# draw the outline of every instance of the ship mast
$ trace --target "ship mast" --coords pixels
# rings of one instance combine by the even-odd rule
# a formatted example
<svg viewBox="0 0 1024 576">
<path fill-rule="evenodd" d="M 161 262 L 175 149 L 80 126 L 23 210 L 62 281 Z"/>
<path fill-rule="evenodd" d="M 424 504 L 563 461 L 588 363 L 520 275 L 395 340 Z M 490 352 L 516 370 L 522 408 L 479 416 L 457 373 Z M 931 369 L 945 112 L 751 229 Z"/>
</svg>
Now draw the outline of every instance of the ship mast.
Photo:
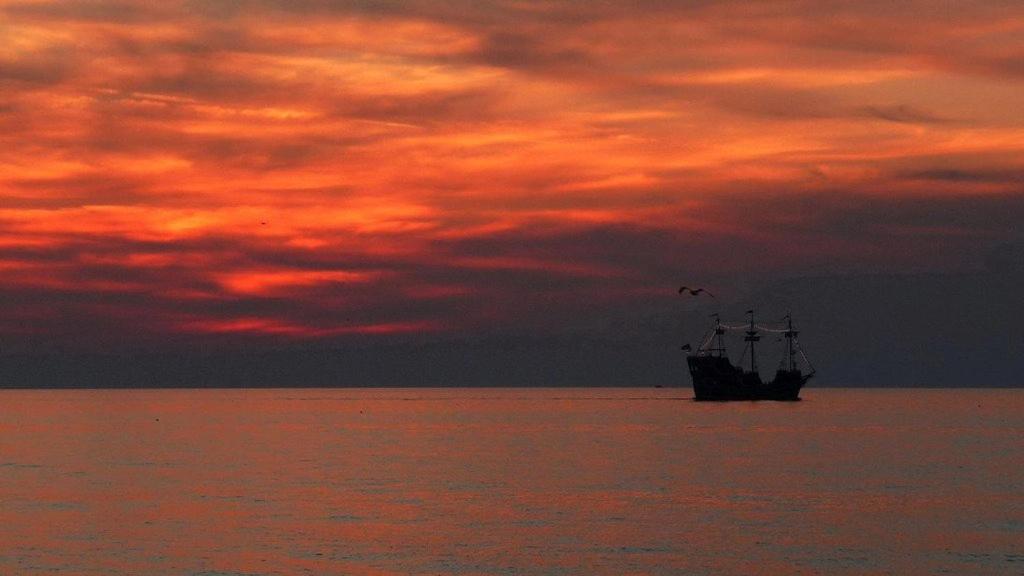
<svg viewBox="0 0 1024 576">
<path fill-rule="evenodd" d="M 722 327 L 719 315 L 717 313 L 713 315 L 715 317 L 716 321 L 715 331 L 716 347 L 713 351 L 717 351 L 719 357 L 725 356 L 724 334 L 726 330 Z"/>
<path fill-rule="evenodd" d="M 787 323 L 787 328 L 784 334 L 787 340 L 788 371 L 795 371 L 796 367 L 795 357 L 796 351 L 794 347 L 794 338 L 798 335 L 797 331 L 793 330 L 791 313 L 788 313 L 786 317 Z"/>
<path fill-rule="evenodd" d="M 760 338 L 754 324 L 754 310 L 747 310 L 750 317 L 749 328 L 746 332 L 745 341 L 749 343 L 751 356 L 751 373 L 758 373 L 755 349 L 755 342 L 759 341 Z"/>
</svg>

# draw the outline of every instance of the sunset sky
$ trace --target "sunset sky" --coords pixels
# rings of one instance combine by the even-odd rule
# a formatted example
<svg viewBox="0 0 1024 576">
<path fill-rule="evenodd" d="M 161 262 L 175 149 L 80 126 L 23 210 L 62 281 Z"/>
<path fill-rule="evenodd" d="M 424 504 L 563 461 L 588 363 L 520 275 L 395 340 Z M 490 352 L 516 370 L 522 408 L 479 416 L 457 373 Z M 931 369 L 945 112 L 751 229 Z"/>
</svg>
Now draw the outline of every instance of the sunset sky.
<svg viewBox="0 0 1024 576">
<path fill-rule="evenodd" d="M 453 1 L 0 1 L 0 349 L 21 350 L 51 346 L 106 350 L 187 342 L 318 342 L 400 335 L 472 335 L 501 326 L 541 333 L 600 321 L 610 311 L 668 303 L 680 281 L 705 285 L 728 298 L 763 278 L 858 272 L 945 272 L 978 269 L 994 246 L 1020 241 L 1024 208 L 1024 4 L 1020 0 L 839 2 L 830 0 L 704 1 L 451 0 Z"/>
</svg>

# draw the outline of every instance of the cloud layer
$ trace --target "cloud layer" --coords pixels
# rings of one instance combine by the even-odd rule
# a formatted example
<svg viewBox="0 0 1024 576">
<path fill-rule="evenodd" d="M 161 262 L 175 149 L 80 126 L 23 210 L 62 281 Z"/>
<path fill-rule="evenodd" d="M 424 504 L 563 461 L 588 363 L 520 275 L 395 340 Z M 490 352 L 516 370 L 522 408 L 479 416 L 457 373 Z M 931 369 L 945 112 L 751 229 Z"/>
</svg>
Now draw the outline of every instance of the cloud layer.
<svg viewBox="0 0 1024 576">
<path fill-rule="evenodd" d="M 93 0 L 80 2 L 0 1 L 0 289 L 9 305 L 0 317 L 0 333 L 13 340 L 52 339 L 108 347 L 134 342 L 229 336 L 308 339 L 391 334 L 476 333 L 501 325 L 548 332 L 650 299 L 684 277 L 719 281 L 807 269 L 944 270 L 978 262 L 991 246 L 1016 239 L 1024 205 L 1024 9 L 1018 1 L 969 2 L 698 1 L 606 3 L 569 1 L 375 2 L 281 1 L 135 2 Z"/>
</svg>

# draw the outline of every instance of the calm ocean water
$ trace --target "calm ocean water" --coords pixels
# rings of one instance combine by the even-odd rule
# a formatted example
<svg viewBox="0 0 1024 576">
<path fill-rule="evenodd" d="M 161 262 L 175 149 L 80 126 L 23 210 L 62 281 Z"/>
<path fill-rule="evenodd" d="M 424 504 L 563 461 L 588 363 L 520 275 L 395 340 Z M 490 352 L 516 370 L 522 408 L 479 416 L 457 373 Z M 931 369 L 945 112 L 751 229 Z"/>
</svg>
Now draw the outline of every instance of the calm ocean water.
<svg viewBox="0 0 1024 576">
<path fill-rule="evenodd" d="M 694 403 L 689 389 L 487 389 L 0 391 L 0 574 L 193 575 L 350 574 L 744 574 L 1024 574 L 1024 390 L 842 390 L 810 388 L 801 403 Z"/>
</svg>

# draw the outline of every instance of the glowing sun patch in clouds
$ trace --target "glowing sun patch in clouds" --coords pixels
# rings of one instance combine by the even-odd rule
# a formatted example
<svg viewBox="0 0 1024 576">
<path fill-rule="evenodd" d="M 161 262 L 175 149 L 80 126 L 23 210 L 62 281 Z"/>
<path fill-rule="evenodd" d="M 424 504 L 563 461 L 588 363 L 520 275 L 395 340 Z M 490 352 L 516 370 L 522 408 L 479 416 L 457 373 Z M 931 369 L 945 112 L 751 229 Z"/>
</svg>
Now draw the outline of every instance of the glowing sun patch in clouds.
<svg viewBox="0 0 1024 576">
<path fill-rule="evenodd" d="M 368 272 L 334 271 L 308 271 L 283 270 L 279 271 L 235 271 L 217 276 L 218 283 L 226 290 L 232 293 L 242 295 L 269 295 L 282 292 L 286 293 L 289 288 L 298 288 L 327 283 L 369 282 L 380 275 Z"/>
</svg>

